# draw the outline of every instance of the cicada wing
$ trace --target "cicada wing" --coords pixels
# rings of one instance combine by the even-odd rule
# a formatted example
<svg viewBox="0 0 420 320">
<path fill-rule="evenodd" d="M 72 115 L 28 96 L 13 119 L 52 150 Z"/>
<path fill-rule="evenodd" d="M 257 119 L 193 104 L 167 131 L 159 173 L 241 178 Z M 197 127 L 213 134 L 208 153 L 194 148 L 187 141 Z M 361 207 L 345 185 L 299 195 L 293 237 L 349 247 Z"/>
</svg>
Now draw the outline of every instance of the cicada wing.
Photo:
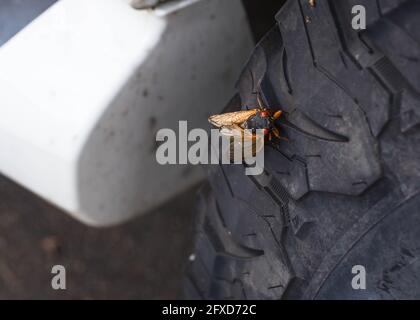
<svg viewBox="0 0 420 320">
<path fill-rule="evenodd" d="M 243 147 L 242 143 L 234 140 L 231 140 L 230 143 L 230 147 L 229 151 L 230 161 L 232 163 L 236 163 L 237 160 L 240 160 L 240 163 L 242 163 L 242 157 Z M 235 160 L 235 156 L 236 154 L 236 158 Z"/>
<path fill-rule="evenodd" d="M 235 137 L 242 138 L 244 132 L 243 128 L 236 124 L 232 124 L 234 125 L 230 125 L 221 127 L 220 132 L 223 136 L 230 137 Z"/>
<path fill-rule="evenodd" d="M 232 163 L 237 159 L 244 160 L 250 157 L 255 157 L 257 153 L 261 152 L 264 147 L 264 135 L 257 135 L 246 130 L 243 133 L 243 139 L 239 140 L 240 139 L 234 139 L 230 141 L 230 158 Z M 235 158 L 236 154 L 236 159 Z"/>
<path fill-rule="evenodd" d="M 224 139 L 228 139 L 228 143 L 227 147 L 229 148 L 224 149 L 223 154 L 223 159 L 226 159 L 232 163 L 234 159 L 234 154 L 239 151 L 237 150 L 242 150 L 242 144 L 244 133 L 244 129 L 238 125 L 237 124 L 233 124 L 233 125 L 224 126 L 220 128 L 220 134 L 226 138 Z"/>
<path fill-rule="evenodd" d="M 217 127 L 231 126 L 235 124 L 240 124 L 246 121 L 257 113 L 257 109 L 253 109 L 251 110 L 246 110 L 234 112 L 232 112 L 216 115 L 210 116 L 208 120 L 212 124 Z"/>
<path fill-rule="evenodd" d="M 262 151 L 264 147 L 264 136 L 262 135 L 255 135 L 254 133 L 252 140 L 248 141 L 244 141 L 243 147 L 243 151 L 244 159 L 246 159 L 249 157 L 255 157 L 258 153 Z"/>
<path fill-rule="evenodd" d="M 224 126 L 220 129 L 220 133 L 224 136 L 230 139 L 229 144 L 229 154 L 230 162 L 233 163 L 239 162 L 234 160 L 240 160 L 240 162 L 248 157 L 253 157 L 263 149 L 264 145 L 264 135 L 259 134 L 255 134 L 252 130 L 245 130 L 237 124 L 232 124 L 234 125 Z"/>
</svg>

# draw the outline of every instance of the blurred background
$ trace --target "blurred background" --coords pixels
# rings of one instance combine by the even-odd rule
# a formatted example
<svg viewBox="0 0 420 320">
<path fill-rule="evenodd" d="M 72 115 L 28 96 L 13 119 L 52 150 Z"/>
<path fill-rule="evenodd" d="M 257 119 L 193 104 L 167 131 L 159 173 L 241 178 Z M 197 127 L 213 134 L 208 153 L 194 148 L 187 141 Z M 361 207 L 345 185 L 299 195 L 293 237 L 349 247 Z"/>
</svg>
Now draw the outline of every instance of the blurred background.
<svg viewBox="0 0 420 320">
<path fill-rule="evenodd" d="M 85 226 L 0 174 L 0 299 L 173 299 L 182 298 L 183 271 L 189 256 L 193 249 L 194 203 L 199 185 L 155 211 L 116 227 L 99 229 L 90 228 Z M 284 1 L 280 0 L 243 0 L 256 42 L 275 24 L 274 16 Z M 28 23 L 35 12 L 44 10 L 53 0 L 45 0 L 45 8 L 41 6 L 30 10 L 14 10 L 12 15 L 10 9 L 21 4 L 20 0 L 2 1 L 0 3 L 0 45 Z M 58 264 L 66 266 L 67 290 L 57 291 L 51 289 L 51 266 Z"/>
</svg>

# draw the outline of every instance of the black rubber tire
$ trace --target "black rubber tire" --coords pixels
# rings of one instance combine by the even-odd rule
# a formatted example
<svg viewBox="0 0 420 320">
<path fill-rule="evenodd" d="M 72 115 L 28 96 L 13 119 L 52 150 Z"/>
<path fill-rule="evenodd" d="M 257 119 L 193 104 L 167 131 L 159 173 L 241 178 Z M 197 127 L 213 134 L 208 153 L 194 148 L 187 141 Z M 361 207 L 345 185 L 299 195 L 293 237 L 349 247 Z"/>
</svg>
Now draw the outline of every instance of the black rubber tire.
<svg viewBox="0 0 420 320">
<path fill-rule="evenodd" d="M 228 110 L 238 110 L 244 106 L 257 107 L 254 91 L 259 91 L 267 105 L 273 108 L 280 107 L 288 113 L 288 120 L 301 129 L 279 125 L 289 141 L 280 141 L 276 148 L 265 147 L 265 173 L 259 176 L 246 176 L 242 165 L 208 166 L 210 185 L 202 191 L 198 212 L 196 251 L 190 264 L 186 284 L 186 297 L 193 299 L 381 299 L 420 298 L 420 17 L 420 0 L 318 0 L 313 7 L 308 0 L 289 0 L 276 16 L 277 24 L 257 46 L 238 82 L 238 94 L 228 106 Z M 358 4 L 364 5 L 367 11 L 367 29 L 361 33 L 351 28 L 351 7 Z M 353 265 L 364 265 L 367 273 L 367 290 L 354 290 L 351 285 Z"/>
</svg>

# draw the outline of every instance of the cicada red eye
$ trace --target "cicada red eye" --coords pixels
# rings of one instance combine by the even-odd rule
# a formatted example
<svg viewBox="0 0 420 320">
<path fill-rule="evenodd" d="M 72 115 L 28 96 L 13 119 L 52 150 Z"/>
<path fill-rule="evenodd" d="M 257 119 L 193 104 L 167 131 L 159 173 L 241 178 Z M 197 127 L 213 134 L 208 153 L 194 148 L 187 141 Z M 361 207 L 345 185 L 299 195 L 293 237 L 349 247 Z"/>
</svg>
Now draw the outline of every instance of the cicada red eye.
<svg viewBox="0 0 420 320">
<path fill-rule="evenodd" d="M 266 135 L 271 131 L 267 128 L 264 128 L 263 130 L 263 134 Z"/>
<path fill-rule="evenodd" d="M 269 116 L 269 112 L 265 111 L 261 111 L 260 114 L 260 116 L 264 118 Z"/>
</svg>

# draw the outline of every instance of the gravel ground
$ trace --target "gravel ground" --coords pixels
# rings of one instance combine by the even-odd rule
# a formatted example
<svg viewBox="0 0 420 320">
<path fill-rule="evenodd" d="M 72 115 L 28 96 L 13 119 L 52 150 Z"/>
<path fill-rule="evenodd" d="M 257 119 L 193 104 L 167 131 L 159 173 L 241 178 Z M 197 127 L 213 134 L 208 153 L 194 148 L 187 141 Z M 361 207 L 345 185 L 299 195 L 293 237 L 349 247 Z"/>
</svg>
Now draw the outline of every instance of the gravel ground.
<svg viewBox="0 0 420 320">
<path fill-rule="evenodd" d="M 192 250 L 193 208 L 195 188 L 160 209 L 138 218 L 118 227 L 102 229 L 89 228 L 74 220 L 67 215 L 6 178 L 0 175 L 0 299 L 173 299 L 182 297 L 182 278 L 184 266 Z M 246 0 L 245 4 L 250 16 L 251 24 L 256 40 L 260 38 L 274 22 L 273 16 L 283 1 L 266 1 Z M 51 289 L 51 267 L 57 264 L 65 265 L 67 273 L 67 290 L 57 291 Z M 21 0 L 8 0 L 0 2 L 0 19 L 0 34 L 3 26 L 4 42 L 14 31 L 6 28 L 5 19 L 14 19 L 15 23 L 20 23 L 16 17 L 4 13 L 8 5 L 22 3 Z M 19 14 L 21 20 L 29 19 L 25 15 Z"/>
<path fill-rule="evenodd" d="M 157 299 L 173 299 L 182 297 L 182 276 L 184 267 L 192 248 L 193 197 L 194 189 L 162 208 L 117 227 L 101 229 L 90 228 L 74 220 L 64 213 L 4 177 L 0 176 L 0 299 Z M 66 266 L 67 290 L 51 290 L 51 267 L 57 264 Z"/>
</svg>

